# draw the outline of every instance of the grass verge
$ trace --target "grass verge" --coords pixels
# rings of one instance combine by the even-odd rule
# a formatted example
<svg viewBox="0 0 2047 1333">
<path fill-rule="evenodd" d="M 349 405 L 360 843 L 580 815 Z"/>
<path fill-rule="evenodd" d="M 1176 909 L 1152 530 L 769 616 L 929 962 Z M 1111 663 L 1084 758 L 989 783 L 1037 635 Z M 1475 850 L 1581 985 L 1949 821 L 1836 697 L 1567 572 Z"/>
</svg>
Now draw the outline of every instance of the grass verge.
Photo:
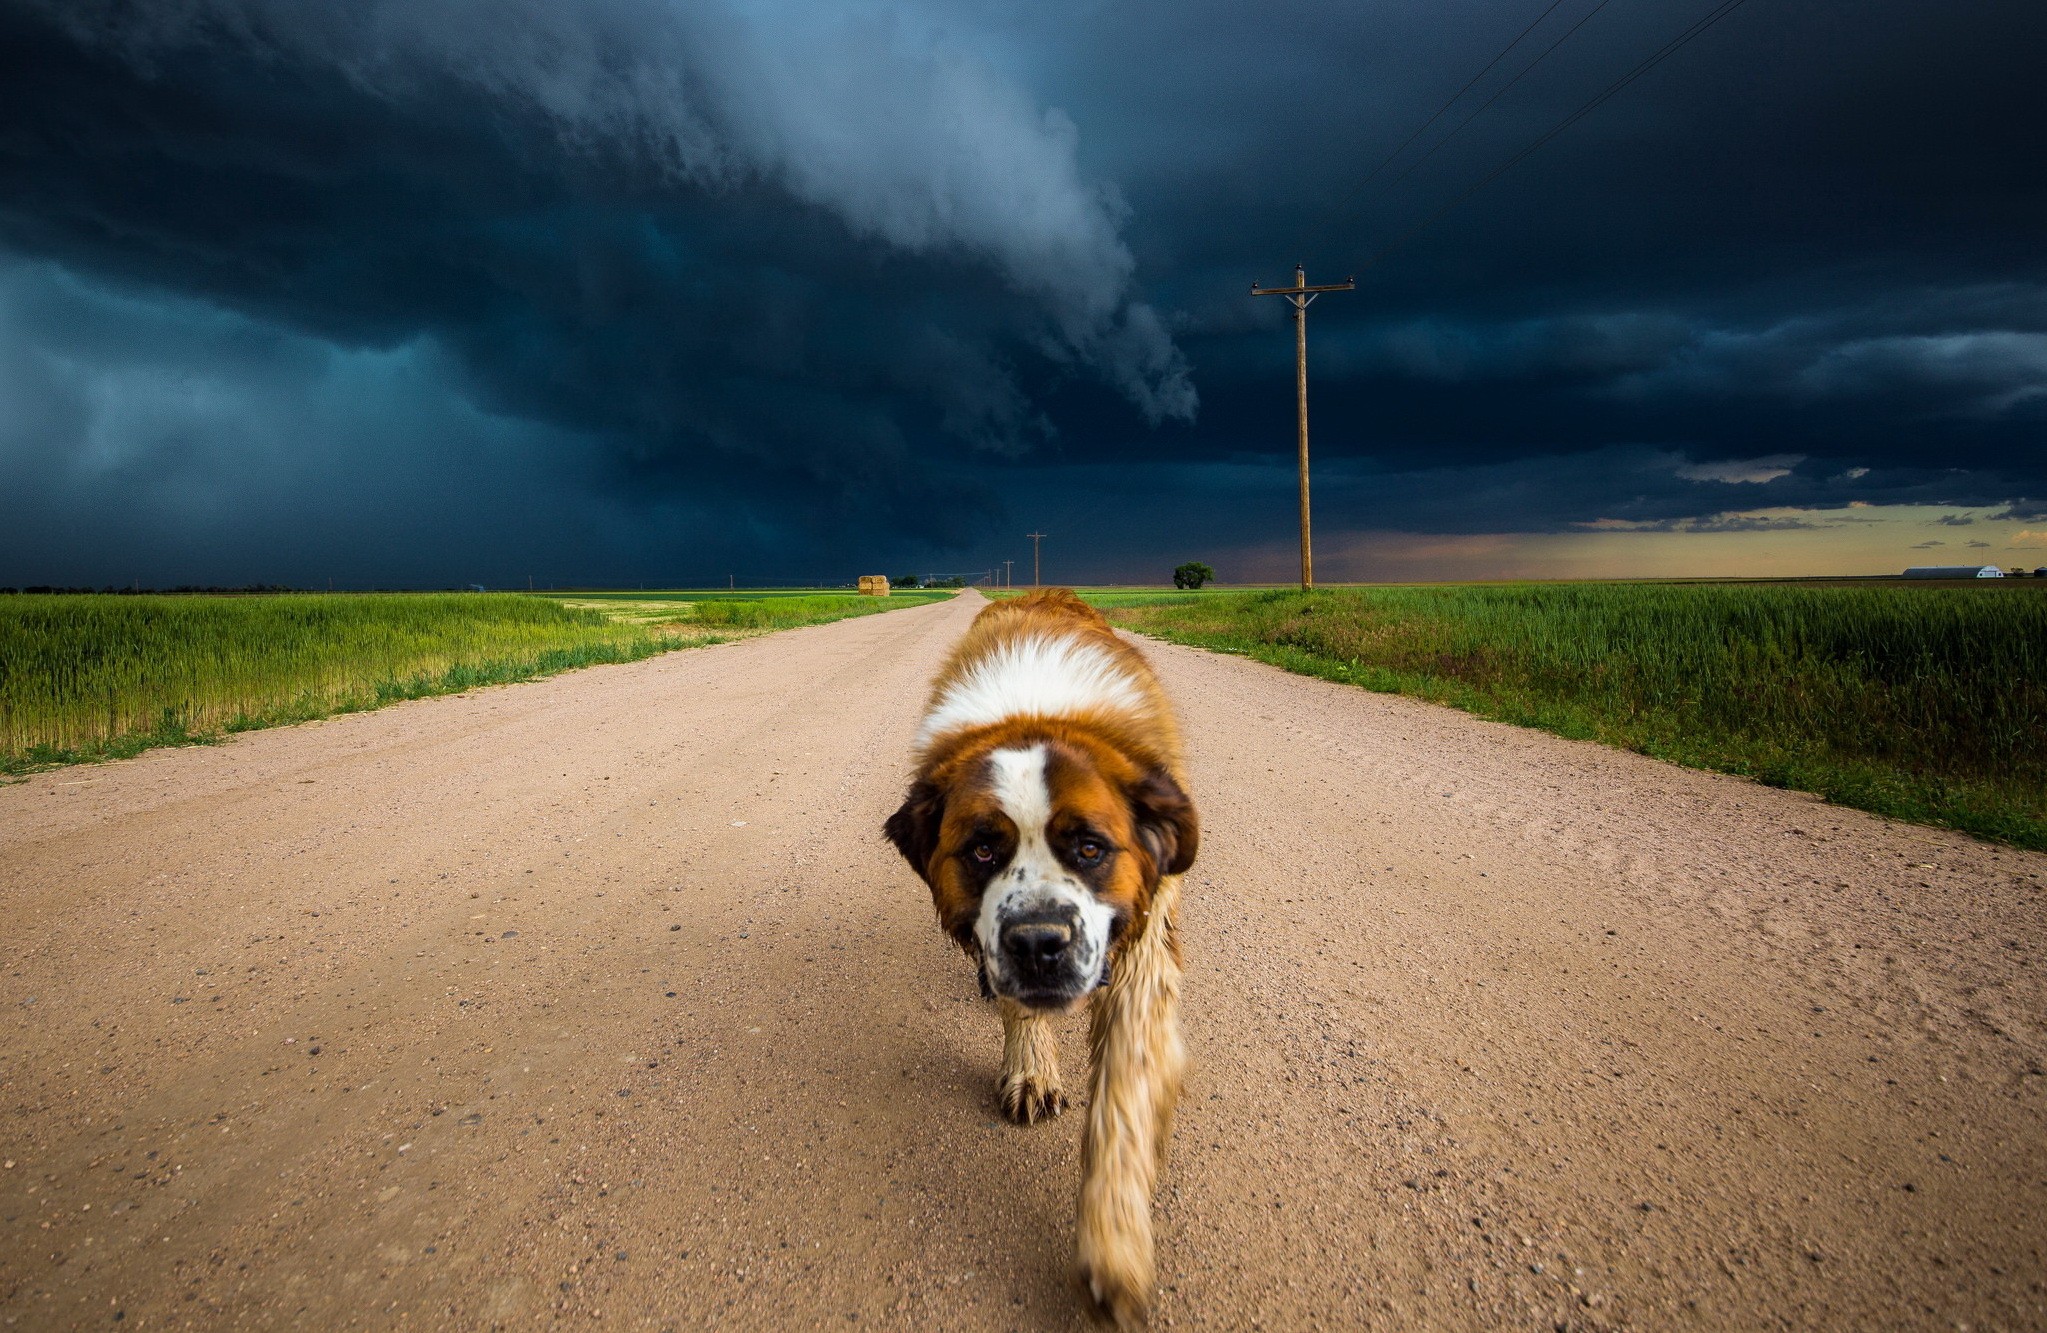
<svg viewBox="0 0 2047 1333">
<path fill-rule="evenodd" d="M 1689 766 L 1737 774 L 1874 812 L 2047 851 L 2047 599 L 1994 588 L 1617 583 L 1329 589 L 1313 592 L 1104 593 L 1088 597 L 1114 621 L 1134 631 L 1206 649 L 1244 655 L 1300 673 L 1449 705 L 1476 715 L 1613 745 Z"/>
<path fill-rule="evenodd" d="M 233 733 L 375 708 L 388 703 L 541 677 L 585 666 L 633 661 L 671 650 L 913 605 L 939 596 L 875 599 L 843 594 L 771 595 L 753 599 L 675 592 L 601 598 L 487 594 L 289 594 L 236 597 L 194 596 L 20 595 L 0 598 L 0 775 L 130 756 L 158 746 L 214 742 Z"/>
</svg>

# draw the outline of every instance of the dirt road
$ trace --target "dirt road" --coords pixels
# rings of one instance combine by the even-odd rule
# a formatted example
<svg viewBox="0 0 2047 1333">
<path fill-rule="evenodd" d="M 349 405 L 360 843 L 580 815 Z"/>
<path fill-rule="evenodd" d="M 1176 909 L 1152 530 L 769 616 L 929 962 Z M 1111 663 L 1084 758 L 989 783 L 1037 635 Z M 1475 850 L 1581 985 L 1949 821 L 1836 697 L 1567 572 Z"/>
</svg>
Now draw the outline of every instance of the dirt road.
<svg viewBox="0 0 2047 1333">
<path fill-rule="evenodd" d="M 1078 1117 L 1021 1130 L 996 1119 L 999 1026 L 878 827 L 896 801 L 926 677 L 979 602 L 957 601 L 43 776 L 0 790 L 0 1319 L 18 1327 L 479 1327 L 1061 1329 L 1081 1326 L 1067 1280 Z M 1189 886 L 1187 1038 L 1195 1065 L 1158 1211 L 1165 1328 L 2034 1328 L 2047 1326 L 2047 859 L 1828 807 L 1800 797 L 1178 648 L 1151 649 L 1184 714 L 1206 830 Z"/>
</svg>

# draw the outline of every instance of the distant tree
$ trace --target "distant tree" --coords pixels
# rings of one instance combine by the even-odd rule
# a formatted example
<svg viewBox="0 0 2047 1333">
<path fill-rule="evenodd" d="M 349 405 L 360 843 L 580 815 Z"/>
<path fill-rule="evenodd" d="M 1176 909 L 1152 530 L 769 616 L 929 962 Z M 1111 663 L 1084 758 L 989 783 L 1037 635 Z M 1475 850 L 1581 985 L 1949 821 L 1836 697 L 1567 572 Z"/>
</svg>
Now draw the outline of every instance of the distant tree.
<svg viewBox="0 0 2047 1333">
<path fill-rule="evenodd" d="M 1205 563 L 1194 561 L 1181 564 L 1173 572 L 1173 583 L 1176 588 L 1186 590 L 1199 589 L 1207 582 L 1215 578 L 1215 571 Z"/>
<path fill-rule="evenodd" d="M 913 574 L 907 574 L 891 578 L 891 586 L 901 588 L 917 588 L 919 584 L 919 577 Z"/>
</svg>

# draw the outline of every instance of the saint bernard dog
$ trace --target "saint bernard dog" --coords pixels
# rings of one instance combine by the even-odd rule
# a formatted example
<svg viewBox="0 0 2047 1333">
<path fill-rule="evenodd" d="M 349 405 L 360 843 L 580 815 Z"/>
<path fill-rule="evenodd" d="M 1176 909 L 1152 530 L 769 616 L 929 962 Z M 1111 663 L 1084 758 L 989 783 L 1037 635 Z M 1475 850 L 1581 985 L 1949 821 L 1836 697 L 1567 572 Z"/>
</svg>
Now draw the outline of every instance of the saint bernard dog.
<svg viewBox="0 0 2047 1333">
<path fill-rule="evenodd" d="M 1165 1152 L 1185 1060 L 1177 1019 L 1181 971 L 1175 930 L 1182 875 L 1196 858 L 1199 820 L 1187 792 L 1179 735 L 1169 705 L 1145 658 L 1070 590 L 1056 589 L 992 603 L 979 614 L 939 672 L 917 737 L 914 782 L 884 831 L 929 887 L 940 925 L 979 966 L 982 991 L 999 1003 L 1005 1038 L 998 1097 L 1007 1117 L 1025 1125 L 1066 1108 L 1052 1019 L 1087 1004 L 1092 1018 L 1077 1239 L 1079 1272 L 1099 1314 L 1126 1328 L 1144 1323 L 1154 1276 L 1151 1198 Z"/>
</svg>

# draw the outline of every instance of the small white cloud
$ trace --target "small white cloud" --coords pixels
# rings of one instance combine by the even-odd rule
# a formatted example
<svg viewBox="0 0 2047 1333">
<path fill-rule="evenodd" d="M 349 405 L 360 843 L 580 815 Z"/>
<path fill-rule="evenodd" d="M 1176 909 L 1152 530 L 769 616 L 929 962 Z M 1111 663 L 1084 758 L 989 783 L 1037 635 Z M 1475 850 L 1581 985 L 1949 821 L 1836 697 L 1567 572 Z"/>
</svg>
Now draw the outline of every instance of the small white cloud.
<svg viewBox="0 0 2047 1333">
<path fill-rule="evenodd" d="M 1711 515 L 1645 520 L 1637 520 L 1606 517 L 1571 523 L 1572 528 L 1592 532 L 1649 532 L 1718 533 L 1804 530 L 1833 525 L 1832 521 L 1814 522 L 1811 511 L 1766 511 L 1729 511 Z"/>
<path fill-rule="evenodd" d="M 2047 531 L 2022 530 L 2013 537 L 2009 543 L 2011 547 L 2029 547 L 2047 548 Z"/>
<path fill-rule="evenodd" d="M 1686 464 L 1677 468 L 1674 474 L 1685 480 L 1718 482 L 1726 484 L 1760 484 L 1788 475 L 1795 466 L 1804 460 L 1804 455 L 1779 454 L 1744 460 L 1727 460 L 1705 463 Z"/>
</svg>

